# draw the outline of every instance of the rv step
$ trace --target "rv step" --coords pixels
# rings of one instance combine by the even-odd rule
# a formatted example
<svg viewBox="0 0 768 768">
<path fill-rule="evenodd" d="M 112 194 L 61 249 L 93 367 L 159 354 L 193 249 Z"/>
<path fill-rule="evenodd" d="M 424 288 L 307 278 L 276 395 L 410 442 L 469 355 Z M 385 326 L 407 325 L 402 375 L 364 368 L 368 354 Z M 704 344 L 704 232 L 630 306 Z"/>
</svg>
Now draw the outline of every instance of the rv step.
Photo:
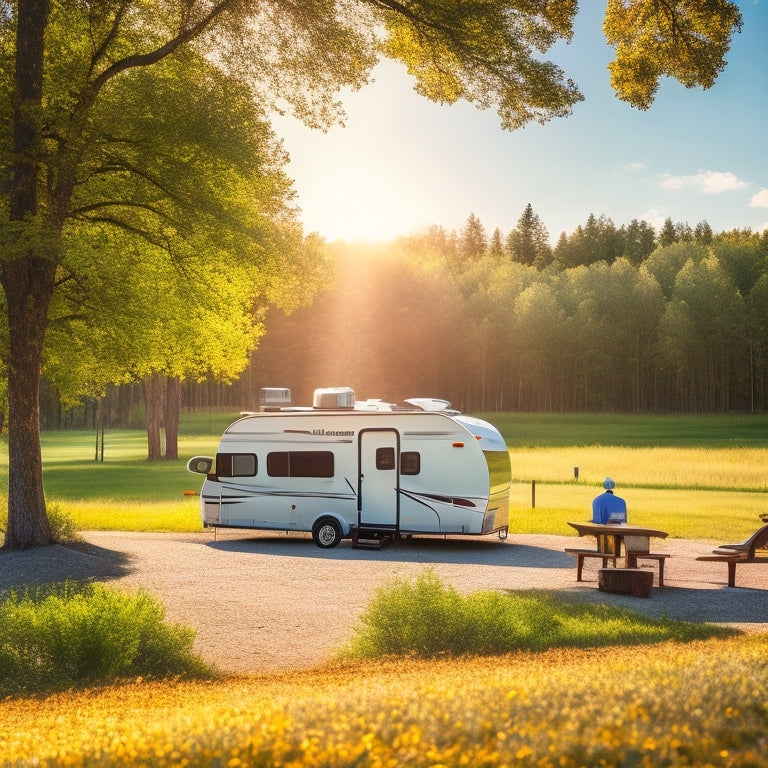
<svg viewBox="0 0 768 768">
<path fill-rule="evenodd" d="M 380 549 L 396 531 L 390 528 L 380 528 L 354 527 L 352 531 L 352 548 Z"/>
</svg>

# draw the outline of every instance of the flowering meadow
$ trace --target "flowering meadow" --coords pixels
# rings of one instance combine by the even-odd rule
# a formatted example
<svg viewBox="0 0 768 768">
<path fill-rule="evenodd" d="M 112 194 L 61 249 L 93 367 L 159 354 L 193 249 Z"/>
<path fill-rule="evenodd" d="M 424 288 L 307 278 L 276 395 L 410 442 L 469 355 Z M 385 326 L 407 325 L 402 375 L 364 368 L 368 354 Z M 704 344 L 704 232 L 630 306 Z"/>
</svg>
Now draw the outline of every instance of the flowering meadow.
<svg viewBox="0 0 768 768">
<path fill-rule="evenodd" d="M 347 767 L 446 766 L 768 766 L 768 636 L 761 634 L 722 639 L 591 650 L 557 649 L 538 653 L 522 652 L 501 656 L 347 662 L 308 671 L 192 682 L 132 682 L 107 688 L 0 702 L 0 766 L 305 766 Z"/>
</svg>

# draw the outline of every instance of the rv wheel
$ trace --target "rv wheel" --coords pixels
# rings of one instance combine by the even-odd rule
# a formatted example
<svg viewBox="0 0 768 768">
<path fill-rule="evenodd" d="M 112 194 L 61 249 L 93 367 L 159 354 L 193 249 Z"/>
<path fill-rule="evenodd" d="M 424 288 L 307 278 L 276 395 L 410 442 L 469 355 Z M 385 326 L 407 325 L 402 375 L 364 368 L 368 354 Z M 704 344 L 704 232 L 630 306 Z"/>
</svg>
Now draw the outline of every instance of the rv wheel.
<svg viewBox="0 0 768 768">
<path fill-rule="evenodd" d="M 341 527 L 335 519 L 331 518 L 324 518 L 317 522 L 313 529 L 313 539 L 316 545 L 321 548 L 332 548 L 339 544 L 342 538 L 342 532 Z"/>
</svg>

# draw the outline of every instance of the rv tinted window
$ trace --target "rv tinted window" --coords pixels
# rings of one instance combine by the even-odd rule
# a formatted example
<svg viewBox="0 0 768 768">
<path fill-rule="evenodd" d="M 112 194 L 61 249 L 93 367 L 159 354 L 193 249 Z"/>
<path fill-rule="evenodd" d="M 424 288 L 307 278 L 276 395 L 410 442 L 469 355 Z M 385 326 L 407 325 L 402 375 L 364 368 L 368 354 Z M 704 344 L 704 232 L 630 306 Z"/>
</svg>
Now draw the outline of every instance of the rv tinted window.
<svg viewBox="0 0 768 768">
<path fill-rule="evenodd" d="M 420 473 L 420 452 L 401 452 L 401 475 L 416 475 Z"/>
<path fill-rule="evenodd" d="M 267 472 L 269 476 L 278 477 L 333 477 L 334 471 L 334 454 L 329 451 L 291 451 L 287 452 L 272 452 L 267 455 Z"/>
<path fill-rule="evenodd" d="M 376 449 L 376 468 L 380 470 L 391 470 L 395 469 L 395 452 L 393 447 L 381 447 Z"/>
<path fill-rule="evenodd" d="M 221 477 L 242 477 L 255 476 L 257 471 L 257 460 L 255 455 L 251 454 L 234 454 L 218 453 L 216 459 L 216 474 Z"/>
</svg>

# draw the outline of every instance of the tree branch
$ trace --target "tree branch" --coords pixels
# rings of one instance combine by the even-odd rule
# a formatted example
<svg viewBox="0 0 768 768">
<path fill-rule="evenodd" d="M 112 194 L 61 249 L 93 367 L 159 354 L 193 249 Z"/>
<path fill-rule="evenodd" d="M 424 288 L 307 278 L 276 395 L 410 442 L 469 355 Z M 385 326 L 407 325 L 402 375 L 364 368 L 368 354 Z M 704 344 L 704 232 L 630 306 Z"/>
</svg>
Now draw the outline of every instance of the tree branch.
<svg viewBox="0 0 768 768">
<path fill-rule="evenodd" d="M 97 92 L 111 79 L 122 72 L 132 68 L 148 66 L 154 64 L 176 51 L 179 47 L 200 35 L 214 22 L 216 18 L 234 5 L 236 0 L 223 0 L 215 4 L 208 14 L 195 24 L 187 29 L 183 29 L 173 38 L 158 48 L 145 54 L 134 54 L 117 61 L 101 73 L 92 83 L 93 90 Z"/>
<path fill-rule="evenodd" d="M 108 216 L 94 216 L 87 219 L 93 222 L 108 224 L 136 235 L 144 240 L 151 245 L 170 253 L 170 249 L 167 243 L 160 238 L 155 237 L 152 233 L 144 229 L 130 225 L 127 223 L 116 218 Z"/>
<path fill-rule="evenodd" d="M 147 211 L 154 214 L 159 218 L 163 218 L 172 221 L 172 220 L 160 210 L 147 203 L 124 201 L 103 201 L 101 202 L 75 208 L 70 211 L 70 217 L 75 218 L 87 218 L 92 221 L 94 217 L 86 216 L 86 214 L 102 209 L 119 207 L 122 208 L 134 208 Z"/>
<path fill-rule="evenodd" d="M 116 36 L 119 30 L 120 24 L 130 3 L 130 0 L 123 0 L 115 15 L 113 22 L 109 31 L 100 45 L 92 55 L 89 70 L 89 74 L 93 72 L 98 62 L 104 55 L 109 45 Z"/>
</svg>

